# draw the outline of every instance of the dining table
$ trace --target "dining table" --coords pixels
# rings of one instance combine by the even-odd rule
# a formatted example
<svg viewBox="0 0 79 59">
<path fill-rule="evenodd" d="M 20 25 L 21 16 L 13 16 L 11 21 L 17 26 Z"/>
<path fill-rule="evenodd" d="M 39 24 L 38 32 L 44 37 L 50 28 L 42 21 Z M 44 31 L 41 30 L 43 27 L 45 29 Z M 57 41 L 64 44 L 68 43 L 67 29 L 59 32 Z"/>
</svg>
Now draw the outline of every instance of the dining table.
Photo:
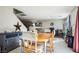
<svg viewBox="0 0 79 59">
<path fill-rule="evenodd" d="M 50 39 L 52 37 L 52 33 L 48 32 L 41 32 L 43 33 L 39 32 L 41 33 L 30 33 L 24 34 L 26 35 L 22 37 L 22 41 L 28 40 L 33 43 L 35 43 L 35 51 L 37 54 L 37 49 L 39 48 L 37 48 L 39 43 L 45 43 L 44 44 L 44 48 L 43 46 L 45 54 L 47 51 L 46 52 L 47 47 L 47 43 Z M 22 48 L 21 50 L 23 50 Z M 41 45 L 42 45 L 43 44 L 41 44 Z"/>
</svg>

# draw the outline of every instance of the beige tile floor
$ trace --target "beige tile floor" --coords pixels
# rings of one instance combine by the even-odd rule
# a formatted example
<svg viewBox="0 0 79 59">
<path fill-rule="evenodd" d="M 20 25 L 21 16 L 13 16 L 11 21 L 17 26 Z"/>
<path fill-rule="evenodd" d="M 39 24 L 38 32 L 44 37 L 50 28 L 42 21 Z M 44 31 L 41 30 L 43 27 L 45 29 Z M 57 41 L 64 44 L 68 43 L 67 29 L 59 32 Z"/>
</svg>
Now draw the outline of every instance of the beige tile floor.
<svg viewBox="0 0 79 59">
<path fill-rule="evenodd" d="M 59 38 L 55 38 L 54 47 L 54 53 L 74 53 L 71 48 L 67 47 L 67 45 L 64 41 L 64 39 Z"/>
<path fill-rule="evenodd" d="M 64 39 L 59 38 L 55 38 L 54 41 L 54 52 L 52 53 L 75 53 L 71 50 L 73 49 L 68 48 L 66 42 L 65 44 Z M 21 49 L 21 47 L 19 47 L 9 52 L 10 53 L 23 53 Z"/>
</svg>

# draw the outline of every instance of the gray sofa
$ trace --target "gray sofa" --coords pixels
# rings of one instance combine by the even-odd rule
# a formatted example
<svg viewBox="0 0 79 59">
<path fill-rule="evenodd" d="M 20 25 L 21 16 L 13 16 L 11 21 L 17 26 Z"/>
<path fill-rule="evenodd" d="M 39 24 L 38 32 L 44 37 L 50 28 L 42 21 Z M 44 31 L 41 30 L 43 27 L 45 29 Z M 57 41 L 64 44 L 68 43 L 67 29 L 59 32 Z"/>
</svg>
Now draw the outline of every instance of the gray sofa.
<svg viewBox="0 0 79 59">
<path fill-rule="evenodd" d="M 19 38 L 20 40 L 19 36 L 23 35 L 22 34 L 21 32 L 11 32 L 9 33 L 0 33 L 0 52 L 2 53 L 6 53 L 18 47 L 19 47 Z"/>
</svg>

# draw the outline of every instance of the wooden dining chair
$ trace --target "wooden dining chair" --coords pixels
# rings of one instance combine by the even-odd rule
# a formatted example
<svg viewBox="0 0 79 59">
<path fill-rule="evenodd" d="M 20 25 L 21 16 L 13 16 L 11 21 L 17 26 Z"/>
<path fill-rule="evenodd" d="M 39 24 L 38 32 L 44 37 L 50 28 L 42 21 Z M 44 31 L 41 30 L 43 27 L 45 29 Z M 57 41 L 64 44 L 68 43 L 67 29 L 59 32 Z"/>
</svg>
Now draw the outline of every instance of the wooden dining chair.
<svg viewBox="0 0 79 59">
<path fill-rule="evenodd" d="M 24 40 L 23 43 L 23 49 L 24 53 L 35 53 L 35 43 L 29 40 Z"/>
<path fill-rule="evenodd" d="M 21 44 L 23 48 L 21 49 L 26 53 L 35 53 L 35 44 L 36 38 L 35 37 L 35 33 L 31 32 L 24 32 L 22 36 L 22 44 Z"/>
<path fill-rule="evenodd" d="M 37 36 L 38 42 L 37 40 L 38 44 L 42 45 L 43 51 L 44 52 L 46 53 L 46 49 L 47 41 L 48 41 L 50 36 L 49 33 L 38 33 L 38 38 Z"/>
<path fill-rule="evenodd" d="M 54 32 L 50 33 L 50 37 L 48 42 L 47 47 L 48 52 L 52 53 L 54 50 L 54 43 L 53 45 L 54 37 L 54 33 L 52 33 Z"/>
</svg>

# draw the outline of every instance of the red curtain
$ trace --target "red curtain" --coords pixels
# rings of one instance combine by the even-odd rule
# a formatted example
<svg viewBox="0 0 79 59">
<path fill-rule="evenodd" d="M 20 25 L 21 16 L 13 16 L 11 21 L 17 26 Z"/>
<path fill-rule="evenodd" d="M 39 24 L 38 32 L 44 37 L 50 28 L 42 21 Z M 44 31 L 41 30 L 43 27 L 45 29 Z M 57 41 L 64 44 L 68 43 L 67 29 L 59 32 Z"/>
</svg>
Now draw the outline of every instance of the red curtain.
<svg viewBox="0 0 79 59">
<path fill-rule="evenodd" d="M 76 18 L 75 30 L 74 37 L 73 49 L 75 52 L 79 52 L 79 6 L 78 8 Z"/>
</svg>

